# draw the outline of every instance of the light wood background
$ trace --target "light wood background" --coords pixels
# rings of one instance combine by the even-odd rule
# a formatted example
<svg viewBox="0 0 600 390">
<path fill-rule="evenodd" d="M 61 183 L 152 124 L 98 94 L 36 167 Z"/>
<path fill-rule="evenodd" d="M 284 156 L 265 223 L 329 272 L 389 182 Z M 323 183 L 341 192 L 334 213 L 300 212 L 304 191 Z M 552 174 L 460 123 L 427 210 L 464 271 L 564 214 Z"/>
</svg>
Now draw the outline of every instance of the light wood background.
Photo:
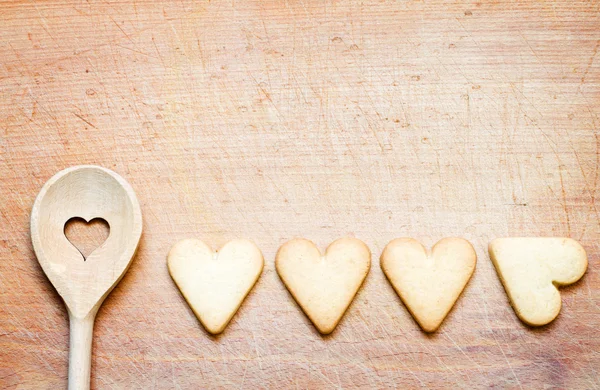
<svg viewBox="0 0 600 390">
<path fill-rule="evenodd" d="M 410 388 L 415 387 L 600 388 L 600 227 L 597 201 L 600 170 L 600 3 L 596 1 L 239 1 L 122 1 L 3 1 L 0 10 L 0 389 L 66 387 L 68 339 L 67 312 L 36 261 L 29 239 L 29 214 L 35 197 L 45 181 L 64 167 L 91 162 L 114 170 L 130 182 L 141 202 L 145 228 L 139 252 L 126 276 L 102 306 L 96 322 L 91 386 L 121 389 L 276 388 Z M 567 236 L 580 240 L 589 254 L 589 271 L 577 285 L 562 290 L 563 308 L 557 321 L 539 330 L 526 327 L 515 317 L 487 254 L 488 240 L 506 235 Z M 286 291 L 274 269 L 273 259 L 278 246 L 294 237 L 308 237 L 322 247 L 342 235 L 363 239 L 374 254 L 368 279 L 336 331 L 329 337 L 320 337 Z M 195 236 L 217 247 L 236 237 L 252 238 L 264 252 L 266 263 L 264 274 L 223 335 L 211 338 L 201 327 L 167 273 L 166 255 L 172 243 Z M 421 332 L 382 274 L 377 260 L 387 241 L 400 236 L 413 236 L 429 246 L 446 235 L 470 239 L 479 254 L 477 269 L 467 289 L 438 332 L 430 337 Z"/>
</svg>

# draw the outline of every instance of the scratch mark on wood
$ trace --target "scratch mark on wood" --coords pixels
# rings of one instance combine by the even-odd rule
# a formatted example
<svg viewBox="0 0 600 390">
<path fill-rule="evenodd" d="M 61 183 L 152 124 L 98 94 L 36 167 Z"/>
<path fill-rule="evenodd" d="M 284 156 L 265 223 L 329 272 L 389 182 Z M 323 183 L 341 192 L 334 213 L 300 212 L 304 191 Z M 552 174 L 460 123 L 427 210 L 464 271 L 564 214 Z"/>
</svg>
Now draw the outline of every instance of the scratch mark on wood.
<svg viewBox="0 0 600 390">
<path fill-rule="evenodd" d="M 96 129 L 98 128 L 82 116 L 78 114 L 73 112 L 74 117 L 75 116 L 90 126 Z"/>
</svg>

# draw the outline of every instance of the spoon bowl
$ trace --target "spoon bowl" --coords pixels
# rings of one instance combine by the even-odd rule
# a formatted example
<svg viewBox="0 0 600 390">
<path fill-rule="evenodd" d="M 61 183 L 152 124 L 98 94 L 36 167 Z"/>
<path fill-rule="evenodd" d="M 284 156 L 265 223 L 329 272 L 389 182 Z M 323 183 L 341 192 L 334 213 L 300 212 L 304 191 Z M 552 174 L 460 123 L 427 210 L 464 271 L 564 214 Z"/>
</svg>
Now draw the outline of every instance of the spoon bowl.
<svg viewBox="0 0 600 390">
<path fill-rule="evenodd" d="M 65 303 L 68 311 L 70 324 L 69 389 L 88 389 L 90 383 L 91 347 L 94 319 L 99 308 L 104 300 L 126 272 L 137 249 L 142 230 L 141 210 L 133 189 L 122 177 L 107 169 L 96 166 L 87 165 L 68 168 L 58 173 L 46 182 L 36 199 L 31 214 L 31 236 L 33 247 L 41 267 Z M 108 237 L 103 243 L 85 258 L 64 234 L 65 225 L 72 217 L 79 217 L 88 222 L 99 217 L 108 223 L 110 229 Z"/>
</svg>

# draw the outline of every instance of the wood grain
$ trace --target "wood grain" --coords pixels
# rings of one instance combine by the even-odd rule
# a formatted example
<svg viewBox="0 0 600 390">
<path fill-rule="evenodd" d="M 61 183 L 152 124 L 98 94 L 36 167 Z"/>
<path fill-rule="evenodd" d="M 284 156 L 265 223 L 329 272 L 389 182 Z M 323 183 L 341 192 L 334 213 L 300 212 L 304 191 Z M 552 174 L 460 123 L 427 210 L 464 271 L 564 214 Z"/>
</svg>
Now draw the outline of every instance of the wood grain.
<svg viewBox="0 0 600 390">
<path fill-rule="evenodd" d="M 600 388 L 600 259 L 598 205 L 600 94 L 600 13 L 598 1 L 501 1 L 479 2 L 439 1 L 341 1 L 123 2 L 5 1 L 0 6 L 0 388 L 61 388 L 67 384 L 68 320 L 64 306 L 39 267 L 29 240 L 29 216 L 34 199 L 44 182 L 60 169 L 77 164 L 100 164 L 121 174 L 135 189 L 144 215 L 144 235 L 130 270 L 99 311 L 96 321 L 92 373 L 93 388 L 410 388 L 415 387 Z M 579 239 L 589 255 L 589 270 L 578 284 L 562 290 L 563 309 L 556 321 L 538 331 L 524 326 L 515 316 L 486 252 L 492 237 L 554 234 Z M 315 241 L 322 249 L 337 237 L 354 236 L 366 242 L 374 256 L 374 266 L 346 315 L 332 336 L 320 337 L 275 274 L 273 259 L 279 245 L 298 235 Z M 217 248 L 238 236 L 256 241 L 265 256 L 265 272 L 222 336 L 212 338 L 203 330 L 167 273 L 166 256 L 173 242 L 194 236 Z M 422 333 L 385 279 L 376 261 L 387 242 L 398 236 L 411 236 L 430 246 L 445 236 L 465 237 L 475 246 L 479 261 L 473 278 L 438 332 L 431 337 Z"/>
</svg>

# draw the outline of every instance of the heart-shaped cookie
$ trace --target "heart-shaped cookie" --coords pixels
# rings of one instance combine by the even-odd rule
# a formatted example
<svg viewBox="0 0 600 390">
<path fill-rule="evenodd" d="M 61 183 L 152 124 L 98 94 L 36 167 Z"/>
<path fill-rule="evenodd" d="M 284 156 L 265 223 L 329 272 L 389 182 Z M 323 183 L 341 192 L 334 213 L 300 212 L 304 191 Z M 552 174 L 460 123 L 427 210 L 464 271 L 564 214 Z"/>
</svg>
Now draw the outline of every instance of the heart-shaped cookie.
<svg viewBox="0 0 600 390">
<path fill-rule="evenodd" d="M 263 256 L 259 248 L 253 243 L 247 240 L 232 240 L 216 252 L 200 240 L 192 239 L 187 239 L 174 244 L 168 255 L 168 266 L 170 274 L 186 300 L 199 320 L 209 333 L 218 334 L 222 332 L 258 279 L 262 271 L 264 264 Z"/>
<path fill-rule="evenodd" d="M 557 286 L 564 286 L 574 283 L 582 277 L 586 270 L 588 262 L 585 250 L 577 241 L 569 238 L 539 237 L 495 238 L 489 245 L 489 254 L 517 316 L 524 322 L 532 326 L 542 326 L 554 320 L 560 311 L 561 305 L 561 298 Z"/>
<path fill-rule="evenodd" d="M 451 309 L 474 272 L 476 261 L 476 254 L 471 244 L 466 240 L 459 238 L 444 238 L 434 245 L 430 253 L 417 241 L 411 238 L 400 238 L 391 241 L 384 250 L 380 259 L 381 268 L 397 293 L 414 318 L 424 331 L 433 332 L 437 330 Z"/>
<path fill-rule="evenodd" d="M 322 256 L 314 243 L 305 239 L 294 239 L 281 246 L 276 256 L 275 264 L 278 274 L 296 301 L 321 334 L 329 334 L 334 330 L 362 284 L 369 271 L 371 254 L 369 249 L 361 240 L 350 238 L 342 238 L 333 242 Z"/>
</svg>

